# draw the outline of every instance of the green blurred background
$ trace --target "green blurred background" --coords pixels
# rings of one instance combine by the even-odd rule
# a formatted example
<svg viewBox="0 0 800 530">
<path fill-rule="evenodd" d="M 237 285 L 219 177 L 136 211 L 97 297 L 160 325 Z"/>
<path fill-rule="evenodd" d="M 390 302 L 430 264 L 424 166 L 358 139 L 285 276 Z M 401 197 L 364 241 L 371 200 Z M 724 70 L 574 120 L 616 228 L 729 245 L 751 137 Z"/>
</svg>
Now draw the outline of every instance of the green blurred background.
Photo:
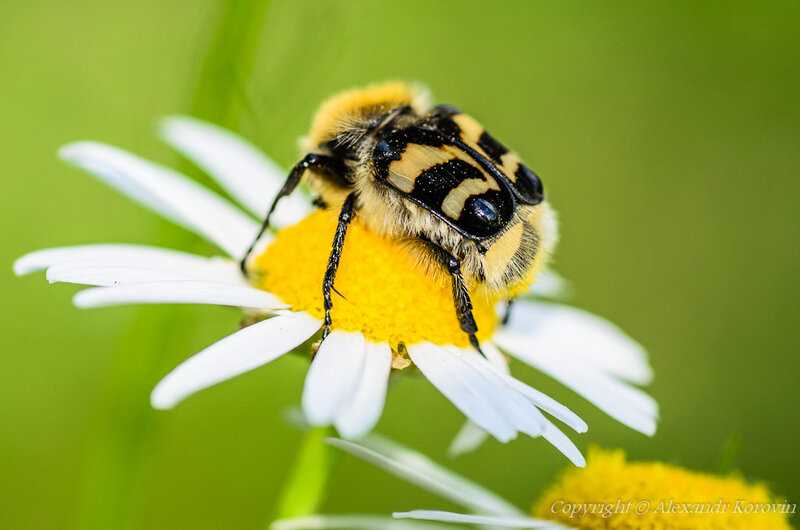
<svg viewBox="0 0 800 530">
<path fill-rule="evenodd" d="M 517 367 L 517 374 L 578 410 L 592 427 L 577 443 L 626 448 L 633 457 L 662 459 L 709 471 L 736 470 L 763 480 L 794 502 L 800 501 L 797 398 L 798 256 L 800 12 L 799 2 L 366 2 L 192 2 L 4 1 L 0 7 L 0 104 L 4 194 L 0 196 L 3 329 L 0 338 L 0 527 L 9 529 L 264 528 L 302 435 L 282 421 L 283 411 L 298 402 L 306 363 L 294 356 L 197 395 L 171 412 L 154 412 L 148 406 L 149 389 L 176 363 L 237 327 L 237 311 L 203 307 L 134 307 L 80 311 L 69 305 L 75 287 L 48 287 L 41 275 L 14 279 L 10 269 L 15 257 L 42 246 L 110 241 L 145 243 L 205 252 L 211 248 L 55 159 L 58 146 L 84 137 L 106 141 L 203 177 L 155 139 L 154 122 L 168 113 L 194 113 L 241 131 L 286 166 L 297 158 L 296 144 L 319 100 L 342 88 L 388 78 L 418 79 L 430 85 L 438 101 L 454 103 L 477 117 L 540 172 L 563 224 L 557 268 L 574 283 L 574 303 L 610 318 L 648 346 L 657 375 L 651 390 L 663 407 L 659 433 L 651 440 L 616 424 L 583 400 L 534 371 Z M 525 507 L 567 462 L 542 440 L 521 439 L 506 446 L 493 442 L 448 464 Z M 380 430 L 441 460 L 463 418 L 424 379 L 404 378 L 393 386 Z M 324 510 L 332 513 L 452 506 L 350 458 L 340 458 Z"/>
</svg>

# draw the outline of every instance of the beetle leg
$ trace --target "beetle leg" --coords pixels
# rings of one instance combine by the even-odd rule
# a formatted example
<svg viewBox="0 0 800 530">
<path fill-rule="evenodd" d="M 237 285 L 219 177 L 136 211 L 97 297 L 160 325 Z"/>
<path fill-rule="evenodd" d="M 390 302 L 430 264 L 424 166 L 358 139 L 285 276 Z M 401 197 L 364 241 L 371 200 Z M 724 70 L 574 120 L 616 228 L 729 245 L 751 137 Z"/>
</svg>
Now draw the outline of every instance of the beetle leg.
<svg viewBox="0 0 800 530">
<path fill-rule="evenodd" d="M 334 175 L 340 175 L 344 170 L 342 162 L 337 158 L 325 155 L 310 153 L 294 166 L 276 197 L 274 198 L 262 223 L 258 233 L 239 262 L 240 268 L 244 275 L 248 277 L 247 262 L 256 244 L 266 231 L 269 226 L 270 219 L 280 199 L 291 194 L 296 188 L 305 172 L 309 169 L 318 169 Z"/>
<path fill-rule="evenodd" d="M 325 313 L 323 330 L 322 335 L 323 340 L 330 332 L 330 328 L 332 323 L 331 316 L 332 304 L 331 291 L 335 291 L 334 284 L 336 274 L 343 249 L 345 237 L 349 224 L 352 220 L 355 212 L 355 203 L 357 196 L 356 192 L 351 192 L 347 197 L 340 211 L 337 226 L 332 245 L 331 251 L 325 273 L 322 287 Z"/>
<path fill-rule="evenodd" d="M 461 329 L 468 335 L 470 344 L 484 357 L 486 356 L 481 349 L 476 334 L 478 328 L 472 312 L 473 307 L 471 301 L 470 296 L 462 275 L 460 263 L 457 258 L 444 249 L 429 240 L 423 240 L 430 246 L 441 265 L 447 270 L 450 276 L 452 284 L 452 291 L 456 313 Z"/>
</svg>

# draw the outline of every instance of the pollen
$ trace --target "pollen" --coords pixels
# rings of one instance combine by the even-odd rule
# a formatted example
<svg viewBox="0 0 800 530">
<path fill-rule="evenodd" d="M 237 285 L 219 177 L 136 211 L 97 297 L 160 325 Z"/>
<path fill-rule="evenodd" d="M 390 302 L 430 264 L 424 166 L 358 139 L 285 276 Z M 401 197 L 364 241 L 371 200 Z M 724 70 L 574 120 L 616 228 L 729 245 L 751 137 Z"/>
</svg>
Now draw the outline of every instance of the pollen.
<svg viewBox="0 0 800 530">
<path fill-rule="evenodd" d="M 348 228 L 333 291 L 332 328 L 345 331 L 359 331 L 372 341 L 387 342 L 397 351 L 401 344 L 408 345 L 425 341 L 444 345 L 469 346 L 468 337 L 460 328 L 456 315 L 449 277 L 431 271 L 412 248 L 400 242 L 383 237 L 363 226 L 356 216 Z M 257 286 L 277 295 L 294 310 L 307 312 L 321 320 L 324 316 L 322 286 L 339 214 L 332 210 L 321 210 L 313 213 L 297 224 L 280 231 L 264 252 L 255 258 L 254 267 Z M 478 328 L 477 338 L 484 340 L 491 336 L 497 324 L 494 299 L 485 293 L 472 293 L 473 312 Z"/>
<path fill-rule="evenodd" d="M 766 487 L 760 484 L 749 484 L 736 475 L 718 476 L 691 471 L 659 462 L 627 462 L 623 452 L 592 449 L 585 469 L 569 469 L 555 485 L 548 490 L 534 508 L 534 513 L 538 516 L 584 530 L 721 530 L 790 530 L 787 515 L 793 511 L 792 505 L 774 498 Z"/>
</svg>

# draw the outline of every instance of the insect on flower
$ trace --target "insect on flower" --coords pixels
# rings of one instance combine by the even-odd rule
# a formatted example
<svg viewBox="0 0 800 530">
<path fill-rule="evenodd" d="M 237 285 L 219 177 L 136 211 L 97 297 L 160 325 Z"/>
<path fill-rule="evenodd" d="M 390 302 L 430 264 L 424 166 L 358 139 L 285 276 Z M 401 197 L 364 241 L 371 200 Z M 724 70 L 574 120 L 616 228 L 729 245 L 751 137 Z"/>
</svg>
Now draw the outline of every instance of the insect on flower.
<svg viewBox="0 0 800 530">
<path fill-rule="evenodd" d="M 634 385 L 647 384 L 653 376 L 644 349 L 614 325 L 590 313 L 537 298 L 543 294 L 558 294 L 559 279 L 545 267 L 556 241 L 556 224 L 537 177 L 470 118 L 449 107 L 429 107 L 422 91 L 403 83 L 391 83 L 338 95 L 320 108 L 305 142 L 304 158 L 287 173 L 252 145 L 222 128 L 187 117 L 166 118 L 160 131 L 164 140 L 207 172 L 246 212 L 177 172 L 97 141 L 65 145 L 60 156 L 172 221 L 204 237 L 228 254 L 226 258 L 197 256 L 174 250 L 129 244 L 107 244 L 45 249 L 23 256 L 13 266 L 18 275 L 46 269 L 48 280 L 95 286 L 74 296 L 78 307 L 150 303 L 212 304 L 242 308 L 249 324 L 184 361 L 157 384 L 150 398 L 154 408 L 169 409 L 194 393 L 268 363 L 294 350 L 314 352 L 302 393 L 303 411 L 311 424 L 334 425 L 344 437 L 360 437 L 372 429 L 382 413 L 390 374 L 414 366 L 471 421 L 454 441 L 454 452 L 475 448 L 488 433 L 505 443 L 521 433 L 546 439 L 578 466 L 585 462 L 579 450 L 549 417 L 582 434 L 588 425 L 566 406 L 511 376 L 506 355 L 513 356 L 555 378 L 627 426 L 649 435 L 655 431 L 658 414 L 657 402 Z M 304 179 L 317 197 L 315 211 L 300 193 L 290 194 Z M 501 319 L 503 301 L 518 297 L 509 319 Z"/>
<path fill-rule="evenodd" d="M 330 332 L 335 277 L 351 220 L 357 215 L 369 229 L 389 238 L 399 239 L 414 245 L 424 261 L 438 264 L 450 276 L 455 310 L 461 327 L 476 350 L 480 350 L 467 282 L 485 287 L 494 294 L 514 292 L 522 284 L 527 287 L 544 255 L 538 248 L 554 238 L 552 212 L 545 203 L 542 182 L 516 155 L 495 139 L 471 117 L 448 105 L 430 106 L 426 92 L 400 82 L 347 91 L 330 99 L 319 110 L 304 145 L 308 153 L 295 165 L 265 217 L 259 235 L 266 230 L 279 199 L 293 192 L 304 176 L 319 195 L 317 203 L 340 213 L 322 287 L 325 308 L 323 338 Z M 252 245 L 241 262 L 245 274 Z"/>
</svg>

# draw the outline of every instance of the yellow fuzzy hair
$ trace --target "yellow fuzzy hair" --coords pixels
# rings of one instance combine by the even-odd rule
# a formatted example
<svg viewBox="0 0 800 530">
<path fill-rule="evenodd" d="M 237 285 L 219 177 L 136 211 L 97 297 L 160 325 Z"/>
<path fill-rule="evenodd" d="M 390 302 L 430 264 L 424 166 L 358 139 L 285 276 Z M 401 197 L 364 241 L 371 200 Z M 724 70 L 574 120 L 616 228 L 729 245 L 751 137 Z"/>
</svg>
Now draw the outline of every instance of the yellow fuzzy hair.
<svg viewBox="0 0 800 530">
<path fill-rule="evenodd" d="M 351 127 L 358 124 L 368 113 L 385 112 L 393 108 L 404 105 L 412 105 L 417 111 L 423 111 L 428 104 L 427 90 L 418 85 L 400 81 L 392 81 L 360 88 L 348 90 L 335 95 L 323 102 L 313 119 L 310 131 L 303 143 L 306 150 L 313 150 L 321 144 L 331 140 L 338 134 Z"/>
</svg>

